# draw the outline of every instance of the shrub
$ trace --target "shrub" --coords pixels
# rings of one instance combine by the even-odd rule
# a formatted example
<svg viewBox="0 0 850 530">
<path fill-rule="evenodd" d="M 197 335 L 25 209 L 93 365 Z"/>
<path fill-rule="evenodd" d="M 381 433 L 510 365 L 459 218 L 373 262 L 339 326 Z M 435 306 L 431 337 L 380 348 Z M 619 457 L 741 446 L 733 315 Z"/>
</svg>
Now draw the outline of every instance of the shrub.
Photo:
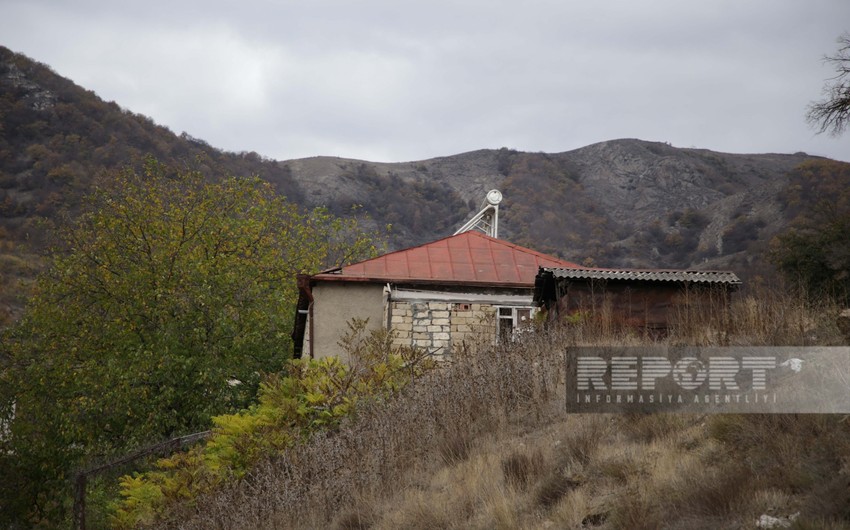
<svg viewBox="0 0 850 530">
<path fill-rule="evenodd" d="M 359 401 L 380 398 L 395 393 L 420 372 L 426 364 L 420 362 L 414 351 L 392 346 L 391 332 L 379 330 L 366 334 L 366 321 L 354 320 L 342 341 L 354 362 L 349 366 L 335 357 L 292 360 L 288 362 L 287 375 L 269 375 L 261 385 L 258 403 L 238 413 L 214 417 L 214 432 L 205 445 L 194 446 L 189 451 L 159 460 L 154 470 L 122 477 L 120 481 L 122 499 L 114 503 L 113 525 L 120 528 L 131 528 L 156 522 L 175 504 L 191 505 L 198 496 L 212 491 L 227 481 L 242 479 L 250 469 L 262 459 L 286 450 L 308 439 L 312 433 L 337 427 L 342 420 L 353 413 Z"/>
</svg>

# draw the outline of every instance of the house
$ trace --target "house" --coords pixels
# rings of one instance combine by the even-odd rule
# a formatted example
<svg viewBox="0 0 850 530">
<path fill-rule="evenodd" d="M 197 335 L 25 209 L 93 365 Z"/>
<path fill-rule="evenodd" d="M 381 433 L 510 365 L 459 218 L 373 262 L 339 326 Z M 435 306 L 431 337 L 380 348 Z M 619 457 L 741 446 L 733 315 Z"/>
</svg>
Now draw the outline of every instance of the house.
<svg viewBox="0 0 850 530">
<path fill-rule="evenodd" d="M 678 310 L 685 305 L 693 308 L 703 304 L 715 305 L 728 303 L 729 296 L 742 282 L 734 273 L 726 271 L 615 269 L 564 267 L 551 267 L 543 266 L 536 276 L 534 300 L 537 305 L 546 309 L 548 320 L 553 321 L 577 314 L 597 314 L 605 310 L 616 321 L 627 326 L 663 333 L 668 329 Z"/>
<path fill-rule="evenodd" d="M 320 357 L 345 354 L 338 343 L 351 318 L 368 319 L 371 329 L 386 328 L 394 331 L 396 344 L 425 349 L 435 355 L 450 354 L 481 335 L 494 341 L 499 337 L 509 337 L 524 326 L 529 325 L 536 310 L 533 301 L 535 278 L 541 267 L 563 270 L 579 267 L 572 263 L 525 248 L 472 229 L 427 244 L 393 252 L 372 259 L 311 275 L 298 276 L 299 299 L 293 336 L 295 356 Z M 495 230 L 494 216 L 480 218 Z"/>
<path fill-rule="evenodd" d="M 293 337 L 295 357 L 346 356 L 339 342 L 353 319 L 367 320 L 370 329 L 392 329 L 396 345 L 414 347 L 436 355 L 452 354 L 466 345 L 508 340 L 529 325 L 541 306 L 552 320 L 578 312 L 610 310 L 614 318 L 628 325 L 657 330 L 666 330 L 677 307 L 686 302 L 724 300 L 741 282 L 732 272 L 584 268 L 579 265 L 498 239 L 498 211 L 502 196 L 498 190 L 489 190 L 480 211 L 452 236 L 357 263 L 297 278 L 299 293 Z"/>
</svg>

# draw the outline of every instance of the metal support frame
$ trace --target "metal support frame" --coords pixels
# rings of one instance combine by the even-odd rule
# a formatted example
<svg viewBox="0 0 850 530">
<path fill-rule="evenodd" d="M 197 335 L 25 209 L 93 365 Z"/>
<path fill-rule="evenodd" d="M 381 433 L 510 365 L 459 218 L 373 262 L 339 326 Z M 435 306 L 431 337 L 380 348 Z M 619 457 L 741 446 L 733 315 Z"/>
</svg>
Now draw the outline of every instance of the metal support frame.
<svg viewBox="0 0 850 530">
<path fill-rule="evenodd" d="M 502 194 L 496 189 L 488 191 L 482 209 L 458 230 L 454 234 L 454 235 L 473 230 L 478 230 L 493 238 L 498 238 L 498 216 L 499 204 L 502 199 Z"/>
</svg>

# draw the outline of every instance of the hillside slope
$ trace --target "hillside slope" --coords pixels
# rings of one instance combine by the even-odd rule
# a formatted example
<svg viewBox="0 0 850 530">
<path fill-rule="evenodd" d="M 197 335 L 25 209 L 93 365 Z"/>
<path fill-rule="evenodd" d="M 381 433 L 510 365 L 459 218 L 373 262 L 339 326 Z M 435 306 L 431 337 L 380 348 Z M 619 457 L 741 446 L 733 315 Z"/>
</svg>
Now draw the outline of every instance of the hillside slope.
<svg viewBox="0 0 850 530">
<path fill-rule="evenodd" d="M 599 347 L 720 346 L 721 342 L 753 346 L 839 345 L 846 342 L 835 324 L 836 306 L 810 304 L 786 292 L 765 290 L 758 295 L 739 298 L 713 317 L 701 310 L 681 320 L 663 340 L 639 337 L 602 318 L 584 320 L 543 333 L 528 333 L 519 341 L 468 352 L 439 370 L 423 374 L 392 399 L 370 402 L 348 421 L 257 465 L 245 479 L 173 511 L 170 517 L 151 526 L 184 530 L 214 528 L 251 529 L 301 528 L 370 529 L 517 529 L 578 528 L 606 530 L 635 529 L 751 529 L 762 516 L 800 521 L 793 529 L 846 529 L 850 520 L 847 455 L 850 450 L 850 424 L 838 414 L 717 414 L 711 406 L 696 414 L 661 408 L 651 413 L 568 413 L 568 367 L 579 351 L 569 345 Z"/>
<path fill-rule="evenodd" d="M 377 219 L 383 221 L 388 203 L 396 199 L 384 193 L 389 184 L 401 189 L 422 185 L 443 193 L 441 205 L 450 204 L 454 210 L 437 211 L 427 202 L 405 201 L 419 218 L 392 220 L 406 237 L 396 243 L 414 244 L 445 235 L 476 210 L 488 188 L 500 188 L 504 195 L 501 235 L 515 242 L 573 260 L 609 266 L 657 267 L 752 267 L 767 240 L 787 224 L 779 196 L 800 164 L 813 158 L 803 153 L 739 155 L 677 148 L 661 143 L 624 139 L 599 143 L 559 154 L 525 153 L 506 149 L 484 150 L 414 162 L 387 164 L 326 157 L 317 157 L 283 162 L 300 188 L 307 203 L 329 205 L 340 214 L 353 203 L 360 204 Z M 421 218 L 427 218 L 431 230 L 421 229 Z"/>
<path fill-rule="evenodd" d="M 561 153 L 526 153 L 503 148 L 401 163 L 379 163 L 327 156 L 275 162 L 256 153 L 227 153 L 185 133 L 178 135 L 145 117 L 105 101 L 42 64 L 0 46 L 0 326 L 19 313 L 26 286 L 38 268 L 38 253 L 51 242 L 36 219 L 58 219 L 61 211 L 75 212 L 95 180 L 149 154 L 168 164 L 195 167 L 214 180 L 225 175 L 257 175 L 273 183 L 281 194 L 306 207 L 325 206 L 338 215 L 367 212 L 377 226 L 392 225 L 390 247 L 403 248 L 447 236 L 477 211 L 487 190 L 498 187 L 505 196 L 501 212 L 500 237 L 575 261 L 603 266 L 732 268 L 748 276 L 773 274 L 762 257 L 769 239 L 787 225 L 789 219 L 781 196 L 803 161 L 816 160 L 803 153 L 736 155 L 631 139 L 612 140 Z"/>
<path fill-rule="evenodd" d="M 58 220 L 63 210 L 74 214 L 79 208 L 81 199 L 92 187 L 97 178 L 110 175 L 123 166 L 138 163 L 143 156 L 152 155 L 168 165 L 195 167 L 214 179 L 227 175 L 258 175 L 275 183 L 279 192 L 299 201 L 298 189 L 283 167 L 255 153 L 226 153 L 184 133 L 179 136 L 148 118 L 121 108 L 114 102 L 105 102 L 95 94 L 58 75 L 48 67 L 0 46 L 0 327 L 19 314 L 26 288 L 39 267 L 39 253 L 52 242 L 37 219 L 43 218 Z"/>
</svg>

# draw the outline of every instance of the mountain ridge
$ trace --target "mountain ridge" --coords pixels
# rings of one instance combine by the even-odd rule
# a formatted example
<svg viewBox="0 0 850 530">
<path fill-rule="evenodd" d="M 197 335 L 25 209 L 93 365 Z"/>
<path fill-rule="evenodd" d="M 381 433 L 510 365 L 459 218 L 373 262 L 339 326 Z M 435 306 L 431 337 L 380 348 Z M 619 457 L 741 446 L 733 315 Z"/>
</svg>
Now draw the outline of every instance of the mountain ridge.
<svg viewBox="0 0 850 530">
<path fill-rule="evenodd" d="M 450 190 L 456 198 L 455 204 L 466 203 L 466 217 L 474 213 L 487 189 L 500 188 L 504 195 L 502 233 L 508 239 L 577 261 L 589 258 L 601 265 L 661 267 L 727 266 L 735 260 L 715 259 L 742 251 L 737 241 L 732 252 L 724 250 L 724 234 L 735 235 L 736 224 L 758 225 L 755 240 L 768 238 L 785 226 L 778 194 L 787 186 L 792 172 L 806 160 L 829 160 L 800 153 L 739 155 L 692 148 L 676 148 L 664 143 L 619 138 L 559 153 L 525 153 L 505 148 L 477 150 L 456 155 L 403 163 L 378 163 L 330 157 L 316 157 L 279 162 L 289 167 L 308 203 L 337 205 L 333 201 L 342 194 L 368 205 L 370 190 L 364 184 L 364 173 L 411 182 L 433 182 Z M 577 221 L 561 223 L 562 237 L 528 229 L 535 222 L 534 205 L 543 204 L 541 219 L 555 211 L 582 212 Z M 687 210 L 685 225 L 695 222 L 700 225 L 696 240 L 690 226 L 676 226 Z M 572 188 L 557 201 L 550 197 L 566 188 Z M 621 259 L 621 248 L 629 248 L 630 259 Z M 587 244 L 601 241 L 609 249 L 600 253 L 599 245 Z M 668 251 L 683 244 L 687 248 L 677 253 Z M 537 193 L 527 194 L 528 186 L 536 186 Z"/>
<path fill-rule="evenodd" d="M 368 214 L 375 226 L 392 225 L 390 249 L 413 246 L 450 234 L 478 210 L 488 189 L 499 188 L 505 197 L 500 210 L 500 235 L 512 242 L 576 262 L 614 267 L 685 268 L 733 268 L 752 276 L 773 274 L 763 258 L 769 240 L 790 222 L 782 195 L 803 163 L 848 164 L 805 154 L 731 154 L 629 138 L 609 140 L 557 153 L 523 152 L 508 148 L 482 149 L 410 162 L 375 162 L 328 156 L 275 161 L 254 152 L 228 153 L 186 133 L 178 135 L 149 118 L 107 102 L 40 63 L 0 46 L 0 273 L 0 313 L 15 314 L 23 299 L 18 295 L 37 270 L 36 252 L 48 246 L 50 235 L 39 230 L 38 218 L 58 219 L 61 211 L 75 212 L 96 180 L 150 154 L 167 164 L 197 168 L 213 180 L 229 175 L 257 175 L 274 184 L 278 191 L 304 207 L 325 206 L 337 215 Z"/>
</svg>

